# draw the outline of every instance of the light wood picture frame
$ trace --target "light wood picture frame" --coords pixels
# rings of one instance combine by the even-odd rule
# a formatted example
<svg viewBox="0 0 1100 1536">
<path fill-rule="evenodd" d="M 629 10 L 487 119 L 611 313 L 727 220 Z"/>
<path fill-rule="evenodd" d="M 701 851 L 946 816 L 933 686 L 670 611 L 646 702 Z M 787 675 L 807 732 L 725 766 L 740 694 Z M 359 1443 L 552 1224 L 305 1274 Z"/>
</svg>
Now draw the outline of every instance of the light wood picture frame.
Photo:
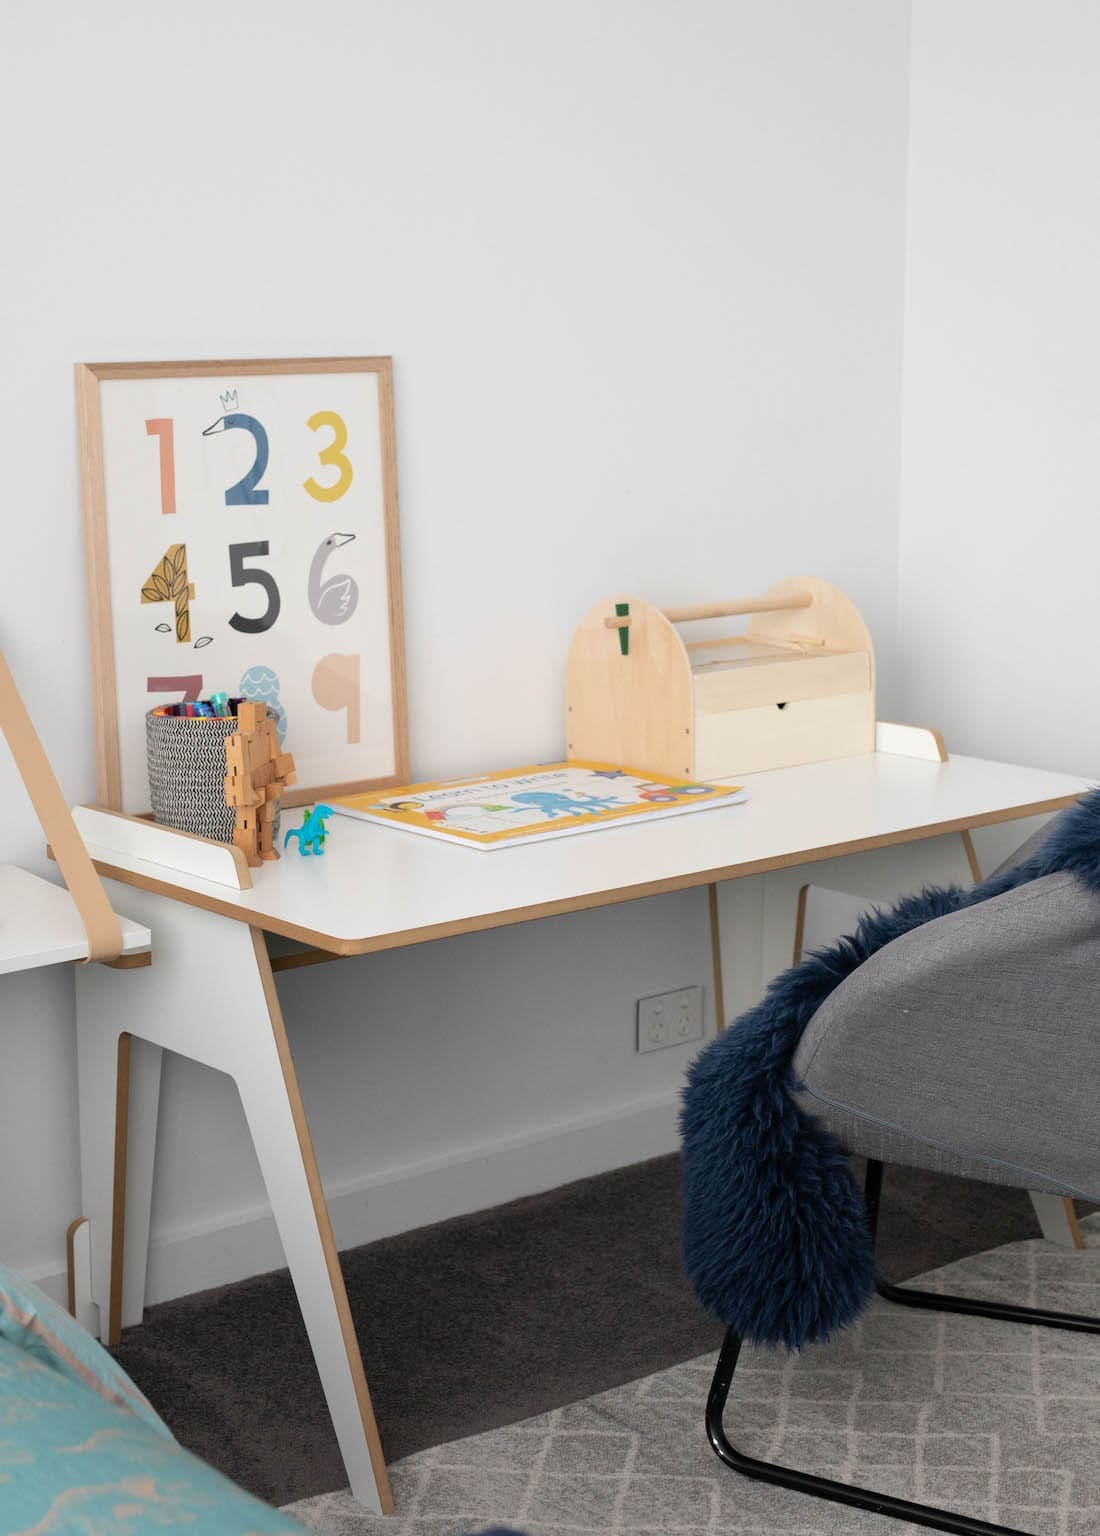
<svg viewBox="0 0 1100 1536">
<path fill-rule="evenodd" d="M 76 364 L 75 373 L 88 592 L 99 801 L 112 809 L 139 814 L 149 811 L 143 718 L 150 707 L 219 691 L 267 700 L 298 766 L 298 784 L 282 800 L 288 806 L 408 781 L 409 771 L 392 364 L 388 356 L 297 359 Z"/>
</svg>

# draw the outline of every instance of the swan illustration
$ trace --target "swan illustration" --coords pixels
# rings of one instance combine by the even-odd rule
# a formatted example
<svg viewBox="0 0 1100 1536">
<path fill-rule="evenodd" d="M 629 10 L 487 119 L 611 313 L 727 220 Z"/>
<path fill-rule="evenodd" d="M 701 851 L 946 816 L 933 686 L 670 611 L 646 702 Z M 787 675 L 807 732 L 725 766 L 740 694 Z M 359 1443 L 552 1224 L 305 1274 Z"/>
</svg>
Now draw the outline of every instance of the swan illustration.
<svg viewBox="0 0 1100 1536">
<path fill-rule="evenodd" d="M 313 612 L 322 622 L 332 625 L 343 623 L 352 616 L 357 606 L 359 593 L 357 584 L 353 577 L 347 575 L 333 576 L 322 582 L 323 568 L 333 549 L 349 543 L 355 538 L 354 534 L 337 532 L 329 535 L 318 547 L 311 562 L 308 588 L 310 605 Z"/>
</svg>

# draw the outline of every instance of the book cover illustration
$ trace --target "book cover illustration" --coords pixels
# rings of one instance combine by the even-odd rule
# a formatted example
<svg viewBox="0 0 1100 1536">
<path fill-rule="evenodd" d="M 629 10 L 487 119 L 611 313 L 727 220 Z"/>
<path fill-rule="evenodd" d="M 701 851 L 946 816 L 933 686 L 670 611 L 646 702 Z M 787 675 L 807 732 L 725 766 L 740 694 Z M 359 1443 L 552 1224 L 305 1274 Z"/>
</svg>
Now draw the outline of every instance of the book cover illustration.
<svg viewBox="0 0 1100 1536">
<path fill-rule="evenodd" d="M 736 803 L 747 798 L 745 790 L 734 786 L 704 784 L 685 779 L 657 777 L 613 764 L 575 761 L 522 768 L 457 780 L 421 784 L 333 799 L 335 811 L 482 848 L 500 847 L 541 838 L 569 835 L 637 819 L 650 819 Z"/>
</svg>

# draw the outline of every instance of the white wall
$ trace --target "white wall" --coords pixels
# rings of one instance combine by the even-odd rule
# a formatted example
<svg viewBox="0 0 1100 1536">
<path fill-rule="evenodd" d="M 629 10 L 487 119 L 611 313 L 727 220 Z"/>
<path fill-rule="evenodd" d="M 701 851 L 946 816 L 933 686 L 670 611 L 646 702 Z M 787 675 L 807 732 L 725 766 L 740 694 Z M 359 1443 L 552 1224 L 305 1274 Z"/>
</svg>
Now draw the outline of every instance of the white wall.
<svg viewBox="0 0 1100 1536">
<path fill-rule="evenodd" d="M 348 0 L 314 9 L 279 0 L 163 6 L 104 0 L 5 11 L 0 111 L 7 232 L 0 295 L 0 439 L 4 476 L 0 635 L 72 801 L 95 792 L 70 368 L 74 360 L 387 352 L 395 357 L 413 766 L 424 777 L 555 756 L 562 750 L 563 665 L 573 623 L 592 601 L 614 589 L 669 603 L 744 593 L 787 573 L 814 572 L 841 583 L 866 613 L 877 640 L 887 709 L 894 685 L 908 15 L 905 0 L 775 1 L 481 0 L 395 5 Z M 710 978 L 702 895 L 692 893 L 305 972 L 285 979 L 287 1019 L 340 1236 L 349 1241 L 669 1148 L 684 1052 L 632 1053 L 632 1005 L 638 995 Z M 24 1176 L 0 1179 L 0 1253 L 39 1274 L 57 1269 L 65 1224 L 76 1210 L 70 985 L 54 976 L 4 984 L 4 1070 L 0 1075 L 0 1165 Z M 158 1296 L 279 1261 L 262 1220 L 239 1243 L 225 1223 L 263 1213 L 263 1194 L 232 1091 L 212 1075 L 173 1061 L 166 1077 L 155 1214 Z M 0 763 L 4 857 L 42 868 L 41 838 L 6 761 Z"/>
<path fill-rule="evenodd" d="M 905 706 L 908 717 L 937 723 L 960 750 L 1094 775 L 1100 758 L 1100 721 L 1096 685 L 1097 602 L 1100 597 L 1100 308 L 1096 301 L 1100 254 L 1100 105 L 1094 64 L 1100 50 L 1100 10 L 1088 0 L 919 0 L 913 21 L 900 593 Z"/>
</svg>

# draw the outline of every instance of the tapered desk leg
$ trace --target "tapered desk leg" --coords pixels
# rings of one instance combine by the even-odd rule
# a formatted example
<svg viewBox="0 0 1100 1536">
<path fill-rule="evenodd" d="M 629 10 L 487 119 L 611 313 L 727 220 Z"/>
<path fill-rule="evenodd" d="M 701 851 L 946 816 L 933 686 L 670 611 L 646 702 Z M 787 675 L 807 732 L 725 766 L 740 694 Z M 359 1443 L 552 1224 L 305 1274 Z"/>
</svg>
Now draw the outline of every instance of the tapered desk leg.
<svg viewBox="0 0 1100 1536">
<path fill-rule="evenodd" d="M 1078 1221 L 1073 1200 L 1055 1195 L 1033 1191 L 1030 1198 L 1044 1238 L 1048 1241 L 1060 1246 L 1081 1249 L 1085 1248 L 1086 1242 Z"/>
<path fill-rule="evenodd" d="M 134 1035 L 129 1040 L 129 1090 L 125 1121 L 127 1132 L 125 1143 L 116 1135 L 115 1187 L 121 1182 L 119 1160 L 124 1158 L 122 1172 L 125 1182 L 124 1225 L 114 1227 L 120 1238 L 121 1258 L 112 1257 L 113 1273 L 121 1277 L 121 1295 L 112 1294 L 112 1317 L 119 1320 L 111 1342 L 116 1342 L 121 1329 L 139 1324 L 144 1317 L 156 1141 L 163 1054 L 162 1048 Z"/>
<path fill-rule="evenodd" d="M 116 1231 L 116 1218 L 121 1229 L 125 1195 L 127 1112 L 131 1039 L 118 1019 L 97 1011 L 93 1017 L 85 1016 L 78 1032 L 78 1099 L 83 1216 L 88 1217 L 91 1252 L 92 1296 L 99 1312 L 98 1333 L 105 1344 L 116 1343 L 121 1322 L 122 1254 L 121 1231 Z M 82 970 L 77 979 L 78 997 L 81 987 Z M 115 1299 L 113 1328 L 111 1298 Z M 118 1268 L 112 1267 L 116 1252 Z"/>
<path fill-rule="evenodd" d="M 385 1514 L 393 1510 L 392 1495 L 326 1203 L 263 937 L 257 930 L 252 934 L 258 970 L 269 1011 L 268 1031 L 247 1075 L 238 1077 L 237 1083 L 260 1166 L 355 1498 Z"/>
<path fill-rule="evenodd" d="M 388 1514 L 394 1505 L 309 1132 L 262 934 L 230 919 L 153 894 L 108 882 L 111 899 L 155 932 L 155 963 L 146 970 L 123 972 L 88 966 L 78 978 L 78 1033 L 90 1042 L 82 1058 L 81 1108 L 88 1112 L 86 1173 L 93 1185 L 84 1198 L 101 1223 L 108 1208 L 103 1100 L 112 1080 L 105 1041 L 124 1032 L 229 1074 L 238 1087 L 353 1493 L 369 1510 Z M 101 1244 L 93 1244 L 95 1298 L 103 1309 L 105 1268 Z M 127 1262 L 126 1275 L 137 1273 L 137 1259 Z M 212 978 L 211 984 L 195 987 L 195 977 Z"/>
<path fill-rule="evenodd" d="M 719 899 L 719 886 L 712 882 L 707 888 L 708 914 L 711 948 L 715 1033 L 721 1033 L 726 1029 L 726 1024 L 722 959 L 722 944 Z"/>
<path fill-rule="evenodd" d="M 142 1321 L 148 1252 L 156 1130 L 160 1087 L 161 1049 L 126 1032 L 119 1018 L 94 1009 L 83 1013 L 84 1025 L 78 1032 L 78 1091 L 83 1215 L 89 1219 L 93 1297 L 99 1312 L 99 1336 L 106 1345 L 118 1344 L 122 1328 Z M 82 984 L 83 970 L 78 973 L 78 997 Z"/>
</svg>

